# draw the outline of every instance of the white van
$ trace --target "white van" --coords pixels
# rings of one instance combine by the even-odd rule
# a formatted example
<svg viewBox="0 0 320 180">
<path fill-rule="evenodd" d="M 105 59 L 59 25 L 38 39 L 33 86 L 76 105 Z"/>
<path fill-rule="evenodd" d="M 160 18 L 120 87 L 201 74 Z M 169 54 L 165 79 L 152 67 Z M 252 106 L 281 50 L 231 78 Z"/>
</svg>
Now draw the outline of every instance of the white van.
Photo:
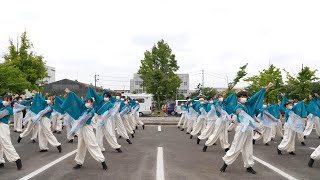
<svg viewBox="0 0 320 180">
<path fill-rule="evenodd" d="M 182 113 L 178 110 L 178 106 L 181 106 L 181 104 L 184 104 L 188 101 L 186 100 L 175 100 L 175 113 L 179 115 Z"/>
<path fill-rule="evenodd" d="M 152 94 L 148 94 L 142 93 L 144 94 L 137 94 L 125 93 L 121 96 L 129 97 L 133 99 L 136 99 L 139 103 L 140 104 L 139 113 L 140 116 L 146 115 L 150 115 L 152 112 Z"/>
</svg>

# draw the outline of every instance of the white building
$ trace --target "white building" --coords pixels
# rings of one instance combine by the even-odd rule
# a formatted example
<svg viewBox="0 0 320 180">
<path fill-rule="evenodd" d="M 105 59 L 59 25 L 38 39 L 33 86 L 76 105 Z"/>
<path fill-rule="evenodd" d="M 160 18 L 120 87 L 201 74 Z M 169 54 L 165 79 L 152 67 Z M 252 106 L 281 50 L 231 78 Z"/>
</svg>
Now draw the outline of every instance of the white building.
<svg viewBox="0 0 320 180">
<path fill-rule="evenodd" d="M 50 66 L 46 66 L 47 72 L 47 76 L 48 77 L 44 78 L 44 83 L 47 84 L 54 82 L 55 82 L 55 68 Z"/>
<path fill-rule="evenodd" d="M 140 86 L 143 80 L 140 77 L 136 72 L 133 76 L 133 79 L 130 79 L 130 91 L 131 93 L 135 91 L 137 93 L 145 93 L 144 88 Z M 183 94 L 185 97 L 189 95 L 189 74 L 178 74 L 178 75 L 182 81 L 182 82 L 179 88 L 178 94 Z"/>
</svg>

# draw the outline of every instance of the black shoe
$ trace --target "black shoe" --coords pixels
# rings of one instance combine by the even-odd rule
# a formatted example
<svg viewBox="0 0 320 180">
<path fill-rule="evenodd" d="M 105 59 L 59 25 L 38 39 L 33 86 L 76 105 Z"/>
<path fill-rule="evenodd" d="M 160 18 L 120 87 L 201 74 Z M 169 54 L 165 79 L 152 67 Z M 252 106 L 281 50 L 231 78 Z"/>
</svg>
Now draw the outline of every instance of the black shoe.
<svg viewBox="0 0 320 180">
<path fill-rule="evenodd" d="M 118 148 L 115 150 L 119 152 L 117 153 L 122 153 L 122 150 L 119 148 Z"/>
<path fill-rule="evenodd" d="M 307 145 L 303 142 L 301 142 L 302 147 L 303 146 L 305 146 Z"/>
<path fill-rule="evenodd" d="M 107 170 L 107 166 L 105 162 L 105 161 L 101 163 L 103 168 L 103 170 Z"/>
<path fill-rule="evenodd" d="M 250 168 L 247 168 L 247 172 L 254 174 L 256 174 L 256 170 L 255 172 L 252 167 L 248 167 Z"/>
<path fill-rule="evenodd" d="M 137 131 L 138 127 L 137 125 L 135 129 L 136 129 Z"/>
<path fill-rule="evenodd" d="M 33 139 L 32 142 L 35 143 L 36 143 L 36 140 Z"/>
<path fill-rule="evenodd" d="M 57 134 L 61 134 L 61 131 L 58 131 Z"/>
<path fill-rule="evenodd" d="M 121 137 L 123 136 L 119 136 L 119 139 L 123 138 Z"/>
<path fill-rule="evenodd" d="M 19 135 L 17 142 L 20 143 L 22 139 Z"/>
<path fill-rule="evenodd" d="M 271 138 L 271 142 L 272 141 L 275 139 Z"/>
<path fill-rule="evenodd" d="M 313 166 L 314 160 L 315 159 L 310 158 L 309 163 L 308 161 L 308 166 L 311 167 Z"/>
<path fill-rule="evenodd" d="M 53 133 L 56 133 L 58 131 L 53 131 Z"/>
<path fill-rule="evenodd" d="M 181 131 L 184 131 L 184 128 L 182 128 Z M 320 137 L 319 136 L 319 138 L 320 138 Z"/>
<path fill-rule="evenodd" d="M 72 168 L 74 169 L 79 169 L 83 166 L 78 164 L 77 165 Z"/>
<path fill-rule="evenodd" d="M 225 151 L 226 152 L 230 149 L 228 148 L 226 148 Z"/>
<path fill-rule="evenodd" d="M 206 152 L 208 146 L 204 145 L 203 150 L 203 152 Z"/>
<path fill-rule="evenodd" d="M 62 151 L 61 145 L 60 145 L 58 146 L 57 147 L 57 148 L 59 151 L 60 154 Z"/>
<path fill-rule="evenodd" d="M 17 168 L 19 171 L 22 167 L 22 164 L 21 159 L 18 159 L 16 162 Z"/>
<path fill-rule="evenodd" d="M 190 138 L 191 140 L 193 137 L 193 135 L 191 135 Z"/>
<path fill-rule="evenodd" d="M 79 136 L 75 134 L 74 137 L 77 138 Z"/>
<path fill-rule="evenodd" d="M 318 138 L 320 139 L 320 135 Z"/>
<path fill-rule="evenodd" d="M 190 134 L 188 131 L 186 134 Z"/>
<path fill-rule="evenodd" d="M 62 131 L 64 128 L 64 126 L 62 126 Z"/>
<path fill-rule="evenodd" d="M 14 132 L 17 132 L 17 130 L 14 130 Z"/>
<path fill-rule="evenodd" d="M 253 144 L 255 144 L 255 140 L 253 138 Z"/>
<path fill-rule="evenodd" d="M 228 165 L 224 163 L 224 165 L 222 166 L 220 170 L 221 172 L 225 172 L 226 169 Z"/>
<path fill-rule="evenodd" d="M 278 155 L 282 155 L 281 149 L 280 151 L 278 148 L 277 148 Z"/>
<path fill-rule="evenodd" d="M 72 139 L 67 142 L 69 143 L 73 143 L 73 139 Z"/>
<path fill-rule="evenodd" d="M 134 138 L 134 134 L 131 134 L 132 138 Z"/>
<path fill-rule="evenodd" d="M 306 139 L 306 136 L 304 136 L 304 139 Z"/>
<path fill-rule="evenodd" d="M 265 143 L 265 146 L 269 146 L 269 144 L 267 143 Z"/>
<path fill-rule="evenodd" d="M 24 129 L 24 127 L 26 126 L 22 125 L 22 129 Z"/>
<path fill-rule="evenodd" d="M 125 140 L 129 143 L 127 144 L 132 144 L 132 141 L 131 143 L 130 139 Z"/>
<path fill-rule="evenodd" d="M 212 145 L 216 145 L 216 143 L 215 143 Z"/>
<path fill-rule="evenodd" d="M 280 138 L 283 140 L 283 137 Z"/>
<path fill-rule="evenodd" d="M 198 138 L 197 139 L 197 144 L 199 144 L 201 140 Z"/>
<path fill-rule="evenodd" d="M 46 149 L 42 149 L 44 150 L 40 150 L 39 152 L 47 152 L 49 150 Z"/>
<path fill-rule="evenodd" d="M 180 126 L 178 126 L 178 129 L 180 129 Z"/>
<path fill-rule="evenodd" d="M 142 125 L 143 131 L 145 129 L 145 125 Z"/>
<path fill-rule="evenodd" d="M 291 155 L 297 155 L 293 152 L 288 153 Z"/>
<path fill-rule="evenodd" d="M 0 166 L 0 168 L 3 168 L 4 167 L 4 163 L 1 163 Z"/>
<path fill-rule="evenodd" d="M 135 130 L 133 130 L 133 131 L 135 135 Z"/>
</svg>

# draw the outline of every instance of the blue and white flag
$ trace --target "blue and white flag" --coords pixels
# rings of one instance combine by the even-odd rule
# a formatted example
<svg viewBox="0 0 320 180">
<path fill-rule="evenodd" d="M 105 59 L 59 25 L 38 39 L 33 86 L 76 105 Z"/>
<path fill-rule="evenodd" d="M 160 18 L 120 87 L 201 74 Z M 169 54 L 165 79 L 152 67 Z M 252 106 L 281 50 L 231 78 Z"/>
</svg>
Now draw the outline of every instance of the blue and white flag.
<svg viewBox="0 0 320 180">
<path fill-rule="evenodd" d="M 303 133 L 305 128 L 305 120 L 304 120 L 299 116 L 293 112 L 291 112 L 293 111 L 289 112 L 289 115 L 287 123 L 288 127 L 292 129 L 294 131 L 298 133 Z"/>
<path fill-rule="evenodd" d="M 256 129 L 258 128 L 255 123 L 254 119 L 244 111 L 242 109 L 238 115 L 238 117 L 241 123 L 241 131 L 244 132 L 247 130 L 248 126 L 253 127 L 251 128 Z"/>
</svg>

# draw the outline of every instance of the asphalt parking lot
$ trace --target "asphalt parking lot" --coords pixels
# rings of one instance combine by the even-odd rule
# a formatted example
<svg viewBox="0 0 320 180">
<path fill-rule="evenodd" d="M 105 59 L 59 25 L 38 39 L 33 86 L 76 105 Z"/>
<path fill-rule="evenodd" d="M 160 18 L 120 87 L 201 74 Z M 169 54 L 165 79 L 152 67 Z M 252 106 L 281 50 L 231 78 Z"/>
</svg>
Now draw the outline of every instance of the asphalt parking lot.
<svg viewBox="0 0 320 180">
<path fill-rule="evenodd" d="M 234 163 L 228 167 L 226 173 L 221 173 L 219 170 L 223 163 L 222 158 L 225 153 L 221 148 L 218 141 L 217 145 L 209 147 L 207 152 L 202 152 L 204 141 L 200 142 L 200 146 L 196 144 L 196 138 L 189 139 L 189 135 L 181 131 L 175 126 L 146 126 L 144 131 L 141 127 L 136 131 L 135 138 L 131 139 L 133 143 L 132 145 L 127 144 L 124 139 L 117 139 L 122 146 L 123 153 L 118 153 L 109 146 L 105 139 L 104 143 L 106 150 L 104 153 L 108 167 L 108 171 L 103 171 L 100 163 L 94 160 L 88 152 L 83 167 L 77 171 L 72 168 L 75 164 L 74 160 L 77 144 L 77 138 L 73 144 L 67 143 L 66 134 L 65 130 L 60 134 L 55 134 L 58 139 L 62 144 L 63 151 L 60 155 L 55 147 L 50 147 L 49 152 L 39 153 L 38 143 L 32 143 L 28 137 L 17 143 L 18 133 L 11 131 L 11 136 L 13 144 L 21 158 L 23 165 L 23 169 L 18 172 L 14 163 L 6 163 L 4 168 L 0 169 L 1 180 L 26 178 L 42 180 L 59 179 L 97 179 L 132 180 L 151 180 L 158 179 L 175 180 L 238 179 L 288 179 L 275 170 L 270 168 L 266 163 L 295 179 L 320 179 L 320 162 L 316 161 L 313 168 L 309 168 L 307 164 L 310 155 L 320 142 L 314 131 L 306 140 L 306 146 L 301 146 L 297 139 L 296 146 L 296 156 L 285 154 L 281 156 L 277 155 L 276 148 L 281 139 L 278 137 L 267 146 L 258 141 L 254 146 L 254 155 L 260 162 L 255 161 L 254 169 L 258 172 L 256 175 L 249 174 L 244 170 L 241 154 Z M 229 143 L 233 140 L 234 132 L 229 132 Z"/>
</svg>

